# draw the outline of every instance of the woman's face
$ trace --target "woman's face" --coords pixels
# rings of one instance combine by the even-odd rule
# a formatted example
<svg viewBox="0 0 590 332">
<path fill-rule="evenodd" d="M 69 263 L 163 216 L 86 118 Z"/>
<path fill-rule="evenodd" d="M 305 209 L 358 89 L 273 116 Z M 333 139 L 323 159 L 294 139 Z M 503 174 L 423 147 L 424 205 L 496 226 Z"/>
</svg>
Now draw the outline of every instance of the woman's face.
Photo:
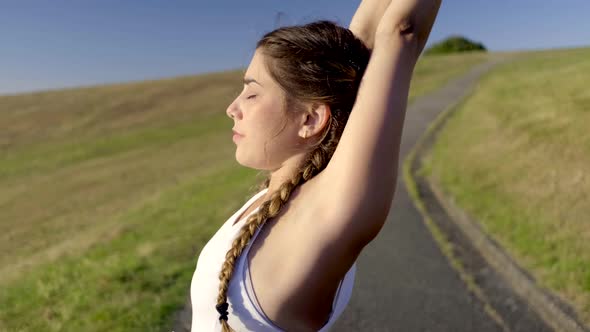
<svg viewBox="0 0 590 332">
<path fill-rule="evenodd" d="M 268 74 L 264 66 L 262 53 L 257 49 L 244 76 L 244 88 L 240 95 L 230 104 L 226 111 L 227 115 L 234 120 L 233 130 L 242 136 L 233 139 L 236 145 L 236 160 L 243 166 L 261 170 L 278 170 L 290 156 L 302 151 L 301 138 L 298 134 L 300 127 L 294 117 L 288 117 L 284 108 L 285 94 Z"/>
</svg>

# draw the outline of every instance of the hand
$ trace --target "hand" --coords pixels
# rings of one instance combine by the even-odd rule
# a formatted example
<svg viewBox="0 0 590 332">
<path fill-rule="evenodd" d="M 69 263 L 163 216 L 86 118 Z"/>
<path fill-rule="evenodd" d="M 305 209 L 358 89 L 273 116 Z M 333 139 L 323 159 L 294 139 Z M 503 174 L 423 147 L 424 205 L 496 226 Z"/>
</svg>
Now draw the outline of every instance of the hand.
<svg viewBox="0 0 590 332">
<path fill-rule="evenodd" d="M 393 0 L 386 9 L 375 31 L 375 44 L 381 39 L 389 39 L 401 36 L 407 41 L 413 42 L 416 49 L 415 56 L 418 57 L 423 49 L 429 36 L 437 14 L 441 4 L 441 0 Z"/>
<path fill-rule="evenodd" d="M 371 49 L 374 47 L 375 32 L 379 23 L 391 0 L 362 0 L 353 17 L 349 26 L 349 29 Z"/>
</svg>

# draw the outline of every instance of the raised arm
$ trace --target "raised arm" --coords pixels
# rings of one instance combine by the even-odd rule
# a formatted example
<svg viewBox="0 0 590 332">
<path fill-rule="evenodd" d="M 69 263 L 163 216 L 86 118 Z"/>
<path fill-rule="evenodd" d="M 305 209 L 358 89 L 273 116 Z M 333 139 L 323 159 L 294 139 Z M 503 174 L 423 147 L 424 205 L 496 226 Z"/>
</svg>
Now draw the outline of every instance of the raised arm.
<svg viewBox="0 0 590 332">
<path fill-rule="evenodd" d="M 394 196 L 398 170 L 399 151 L 410 83 L 414 67 L 428 37 L 440 5 L 440 0 L 393 0 L 388 5 L 375 31 L 374 47 L 370 61 L 361 82 L 355 104 L 337 148 L 325 170 L 320 174 L 321 182 L 330 189 L 330 197 L 324 197 L 322 201 L 329 206 L 336 207 L 330 219 L 337 223 L 333 227 L 350 234 L 342 234 L 342 238 L 365 237 L 370 240 L 378 233 L 386 219 Z"/>
</svg>

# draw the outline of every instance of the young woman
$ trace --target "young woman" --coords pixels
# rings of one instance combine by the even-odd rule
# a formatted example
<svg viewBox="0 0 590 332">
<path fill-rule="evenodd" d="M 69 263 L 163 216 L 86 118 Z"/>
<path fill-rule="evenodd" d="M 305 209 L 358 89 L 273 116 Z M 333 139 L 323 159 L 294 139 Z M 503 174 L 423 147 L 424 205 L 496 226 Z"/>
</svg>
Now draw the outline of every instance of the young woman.
<svg viewBox="0 0 590 332">
<path fill-rule="evenodd" d="M 416 63 L 429 35 L 440 5 L 440 0 L 362 0 L 348 30 L 329 21 L 318 21 L 305 25 L 279 28 L 261 37 L 244 78 L 244 91 L 227 107 L 227 114 L 234 122 L 236 159 L 243 166 L 268 171 L 269 176 L 258 192 L 222 226 L 201 251 L 191 285 L 191 296 L 193 312 L 192 331 L 327 331 L 342 312 L 351 296 L 357 258 L 363 248 L 378 234 L 388 214 L 394 195 L 400 143 L 411 77 Z"/>
</svg>

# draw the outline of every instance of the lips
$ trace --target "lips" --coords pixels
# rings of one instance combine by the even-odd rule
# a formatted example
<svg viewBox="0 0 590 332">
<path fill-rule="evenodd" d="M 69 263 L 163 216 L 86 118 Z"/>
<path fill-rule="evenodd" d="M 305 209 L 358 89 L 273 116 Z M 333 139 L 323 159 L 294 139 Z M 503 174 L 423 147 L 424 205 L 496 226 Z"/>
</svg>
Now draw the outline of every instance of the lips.
<svg viewBox="0 0 590 332">
<path fill-rule="evenodd" d="M 234 143 L 238 144 L 237 143 L 242 140 L 243 136 L 243 135 L 238 132 L 234 130 L 232 130 L 233 134 L 233 136 L 232 138 L 234 142 Z"/>
</svg>

